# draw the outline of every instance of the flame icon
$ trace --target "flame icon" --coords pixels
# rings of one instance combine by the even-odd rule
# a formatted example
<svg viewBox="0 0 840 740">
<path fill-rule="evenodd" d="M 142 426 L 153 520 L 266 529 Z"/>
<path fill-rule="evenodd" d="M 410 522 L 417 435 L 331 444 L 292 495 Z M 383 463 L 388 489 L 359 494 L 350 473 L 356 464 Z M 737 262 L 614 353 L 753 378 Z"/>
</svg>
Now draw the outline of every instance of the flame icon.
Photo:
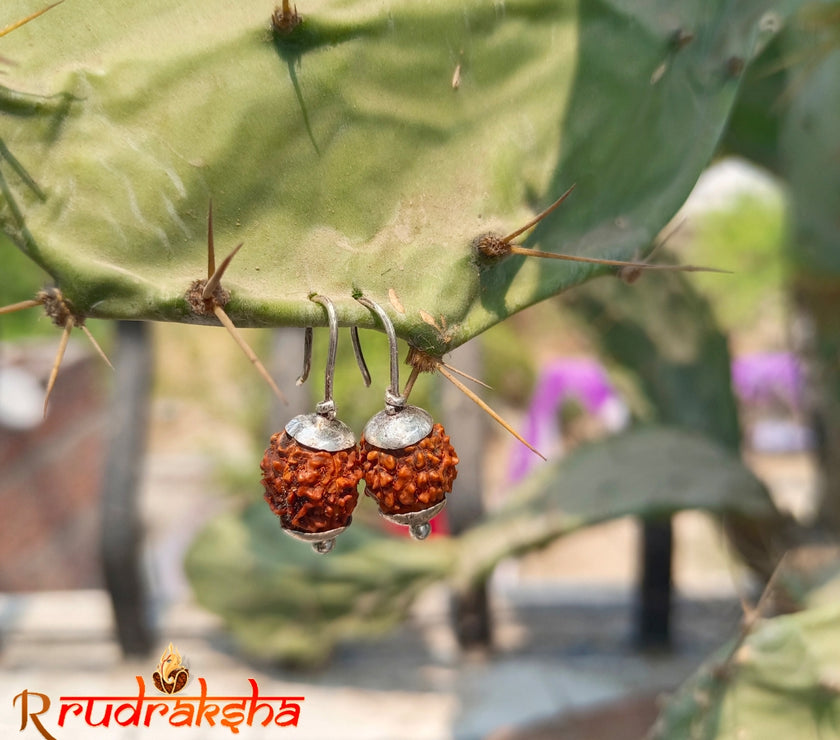
<svg viewBox="0 0 840 740">
<path fill-rule="evenodd" d="M 170 641 L 168 648 L 163 652 L 158 665 L 152 676 L 155 687 L 164 694 L 174 694 L 180 691 L 186 686 L 189 676 L 189 671 L 183 663 L 181 654 Z"/>
</svg>

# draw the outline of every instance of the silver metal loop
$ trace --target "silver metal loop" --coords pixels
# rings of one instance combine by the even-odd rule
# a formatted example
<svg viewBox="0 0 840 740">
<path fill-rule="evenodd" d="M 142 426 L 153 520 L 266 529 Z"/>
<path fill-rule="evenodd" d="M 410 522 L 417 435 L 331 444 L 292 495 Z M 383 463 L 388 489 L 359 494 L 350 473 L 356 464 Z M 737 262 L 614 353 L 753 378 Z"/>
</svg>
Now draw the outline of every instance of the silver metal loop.
<svg viewBox="0 0 840 740">
<path fill-rule="evenodd" d="M 332 404 L 332 416 L 335 416 L 335 408 L 333 402 L 333 389 L 338 337 L 338 322 L 334 304 L 328 297 L 319 295 L 314 295 L 309 298 L 314 302 L 321 305 L 326 309 L 328 318 L 330 335 L 327 361 L 325 373 L 325 391 L 323 404 L 325 409 L 330 408 L 325 404 Z"/>
<path fill-rule="evenodd" d="M 352 326 L 350 329 L 351 337 L 354 353 L 365 387 L 369 387 L 371 384 L 371 376 L 365 360 L 359 338 L 358 327 Z"/>
<path fill-rule="evenodd" d="M 316 414 L 330 419 L 334 419 L 336 415 L 336 408 L 334 400 L 330 399 L 318 403 L 315 408 Z"/>
<path fill-rule="evenodd" d="M 386 410 L 391 413 L 395 413 L 406 406 L 406 398 L 402 395 L 393 395 L 391 389 L 387 389 L 385 395 Z"/>
<path fill-rule="evenodd" d="M 392 321 L 382 307 L 373 301 L 363 296 L 358 296 L 356 300 L 376 314 L 382 323 L 389 340 L 390 358 L 390 385 L 386 394 L 386 405 L 391 405 L 391 401 L 401 400 L 397 407 L 404 406 L 406 400 L 400 395 L 399 386 L 399 363 L 397 339 L 395 330 Z"/>
<path fill-rule="evenodd" d="M 303 367 L 301 375 L 297 378 L 296 385 L 299 386 L 306 382 L 310 373 L 311 365 L 313 342 L 313 331 L 312 327 L 305 327 L 304 344 L 304 350 Z"/>
</svg>

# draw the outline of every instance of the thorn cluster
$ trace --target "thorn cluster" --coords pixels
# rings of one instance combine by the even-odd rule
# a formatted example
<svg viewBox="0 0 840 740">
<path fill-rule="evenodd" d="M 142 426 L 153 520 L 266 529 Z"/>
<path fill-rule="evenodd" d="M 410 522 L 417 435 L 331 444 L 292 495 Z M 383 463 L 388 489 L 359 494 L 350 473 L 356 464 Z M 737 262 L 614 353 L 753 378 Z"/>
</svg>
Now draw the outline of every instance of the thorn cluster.
<svg viewBox="0 0 840 740">
<path fill-rule="evenodd" d="M 631 283 L 638 279 L 641 270 L 681 271 L 686 272 L 728 272 L 720 269 L 687 265 L 676 265 L 650 264 L 646 262 L 629 261 L 594 258 L 543 251 L 527 248 L 513 242 L 513 240 L 535 226 L 555 210 L 571 193 L 575 187 L 574 183 L 554 203 L 523 226 L 504 237 L 491 233 L 480 235 L 473 243 L 474 248 L 480 259 L 489 262 L 494 262 L 514 254 L 526 256 L 619 267 L 626 271 L 620 275 L 626 282 Z"/>
<path fill-rule="evenodd" d="M 546 460 L 545 456 L 521 436 L 518 432 L 484 401 L 460 381 L 455 375 L 459 375 L 483 386 L 489 388 L 485 383 L 447 364 L 441 359 L 428 354 L 411 346 L 405 362 L 413 368 L 402 394 L 407 399 L 417 378 L 421 372 L 431 373 L 437 371 L 467 397 L 477 405 L 495 421 L 519 441 L 544 460 Z"/>
<path fill-rule="evenodd" d="M 43 413 L 46 418 L 48 405 L 69 340 L 70 334 L 74 327 L 81 329 L 93 345 L 96 351 L 109 367 L 113 370 L 113 366 L 96 340 L 84 324 L 84 317 L 75 313 L 60 291 L 57 287 L 48 287 L 38 292 L 36 298 L 13 304 L 0 308 L 0 314 L 11 313 L 28 308 L 38 306 L 43 306 L 45 312 L 55 324 L 63 329 L 58 349 L 46 387 Z"/>
<path fill-rule="evenodd" d="M 270 387 L 280 401 L 286 404 L 287 400 L 251 347 L 247 343 L 224 309 L 230 299 L 230 293 L 222 287 L 221 280 L 233 259 L 242 247 L 243 243 L 238 244 L 227 257 L 216 268 L 213 229 L 212 201 L 208 210 L 208 264 L 207 279 L 193 281 L 185 296 L 188 303 L 195 313 L 201 315 L 214 315 L 231 336 Z"/>
</svg>

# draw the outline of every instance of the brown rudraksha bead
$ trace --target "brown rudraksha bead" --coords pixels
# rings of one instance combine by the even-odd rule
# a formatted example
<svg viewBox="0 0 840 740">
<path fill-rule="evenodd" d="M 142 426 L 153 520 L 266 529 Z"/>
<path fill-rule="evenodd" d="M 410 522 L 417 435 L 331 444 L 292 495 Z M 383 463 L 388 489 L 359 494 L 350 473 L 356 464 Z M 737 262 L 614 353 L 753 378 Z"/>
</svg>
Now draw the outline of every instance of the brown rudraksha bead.
<svg viewBox="0 0 840 740">
<path fill-rule="evenodd" d="M 335 452 L 314 449 L 300 444 L 284 431 L 273 435 L 261 463 L 265 499 L 274 513 L 280 518 L 283 528 L 308 533 L 323 532 L 347 526 L 358 501 L 357 485 L 362 475 L 358 460 L 358 452 L 355 447 Z"/>
<path fill-rule="evenodd" d="M 402 449 L 390 450 L 379 448 L 369 444 L 363 436 L 360 443 L 361 464 L 366 485 L 365 492 L 376 500 L 382 513 L 388 515 L 403 514 L 425 510 L 441 502 L 450 491 L 457 474 L 458 457 L 441 424 L 434 424 L 431 432 L 417 443 Z"/>
</svg>

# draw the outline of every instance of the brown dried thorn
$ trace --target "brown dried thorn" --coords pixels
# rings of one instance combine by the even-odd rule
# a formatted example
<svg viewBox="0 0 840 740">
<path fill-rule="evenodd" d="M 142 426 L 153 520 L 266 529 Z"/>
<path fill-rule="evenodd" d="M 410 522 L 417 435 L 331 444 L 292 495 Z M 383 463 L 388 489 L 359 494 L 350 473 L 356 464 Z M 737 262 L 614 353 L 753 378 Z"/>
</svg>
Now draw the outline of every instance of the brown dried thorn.
<svg viewBox="0 0 840 740">
<path fill-rule="evenodd" d="M 731 274 L 731 271 L 716 268 L 688 265 L 673 265 L 651 264 L 643 262 L 639 262 L 604 259 L 562 254 L 542 251 L 525 248 L 518 245 L 510 245 L 510 253 L 528 256 L 612 266 L 635 268 L 645 270 L 675 271 L 688 272 L 710 272 Z"/>
<path fill-rule="evenodd" d="M 403 397 L 407 400 L 421 371 L 420 366 L 413 366 L 410 375 L 405 385 L 403 392 Z"/>
<path fill-rule="evenodd" d="M 47 385 L 44 402 L 43 414 L 46 418 L 48 403 L 66 350 L 70 335 L 75 323 L 75 319 L 71 314 L 65 322 L 64 327 L 56 357 L 51 371 Z"/>
<path fill-rule="evenodd" d="M 215 255 L 214 244 L 213 223 L 212 200 L 211 198 L 208 208 L 207 231 L 208 271 L 207 276 L 208 282 L 212 278 L 216 270 L 215 265 Z"/>
<path fill-rule="evenodd" d="M 730 271 L 716 268 L 688 265 L 652 265 L 646 262 L 614 260 L 586 257 L 529 249 L 510 242 L 540 222 L 556 209 L 571 193 L 576 188 L 574 184 L 561 195 L 554 203 L 523 226 L 505 237 L 500 237 L 493 234 L 485 234 L 476 240 L 476 248 L 483 257 L 490 259 L 497 259 L 514 254 L 527 256 L 620 267 L 635 270 L 658 270 L 665 271 L 730 273 Z M 680 223 L 672 234 L 679 229 Z"/>
<path fill-rule="evenodd" d="M 649 264 L 653 256 L 658 250 L 666 245 L 683 227 L 688 219 L 682 218 L 669 233 L 659 240 L 655 241 L 652 248 L 645 258 L 644 264 Z M 618 270 L 618 277 L 623 281 L 629 285 L 634 284 L 642 275 L 644 268 L 639 268 L 631 266 L 625 266 Z"/>
<path fill-rule="evenodd" d="M 65 0 L 59 0 L 50 5 L 27 16 L 11 24 L 0 30 L 0 37 L 4 36 L 19 28 L 29 22 L 37 18 L 63 2 Z"/>
<path fill-rule="evenodd" d="M 244 243 L 240 243 L 222 262 L 208 279 L 202 292 L 202 298 L 209 301 L 218 287 L 225 272 L 229 266 L 232 260 L 241 248 Z M 208 246 L 211 240 L 208 238 Z"/>
<path fill-rule="evenodd" d="M 490 407 L 480 398 L 456 378 L 441 364 L 438 367 L 438 371 L 457 388 L 462 391 L 465 395 L 487 413 L 506 430 L 529 449 L 544 460 L 546 460 L 545 456 L 529 443 L 519 434 Z"/>
<path fill-rule="evenodd" d="M 452 366 L 442 361 L 439 364 L 446 368 L 450 371 L 459 375 L 489 390 L 492 390 L 492 387 L 487 384 L 479 379 L 472 376 L 467 373 Z"/>
<path fill-rule="evenodd" d="M 213 312 L 225 328 L 231 335 L 237 344 L 256 368 L 265 381 L 268 383 L 279 400 L 285 404 L 287 400 L 268 372 L 254 352 L 247 343 L 231 320 L 220 305 L 214 303 L 213 308 Z"/>
<path fill-rule="evenodd" d="M 0 315 L 4 314 L 8 314 L 28 308 L 37 306 L 42 304 L 42 301 L 34 299 L 27 300 L 5 306 L 0 308 Z"/>
<path fill-rule="evenodd" d="M 576 188 L 576 183 L 570 186 L 555 202 L 535 217 L 524 226 L 518 229 L 502 239 L 505 242 L 509 242 L 534 226 L 553 212 L 572 192 Z"/>
<path fill-rule="evenodd" d="M 208 278 L 202 289 L 199 281 L 195 282 L 188 295 L 188 299 L 196 310 L 200 311 L 200 305 L 196 305 L 192 297 L 192 291 L 201 288 L 201 299 L 204 303 L 204 310 L 213 312 L 217 318 L 251 362 L 278 398 L 285 404 L 287 400 L 266 369 L 254 352 L 241 335 L 216 298 L 216 294 L 220 287 L 222 277 L 244 243 L 238 244 L 217 268 L 215 264 L 215 255 L 213 229 L 212 199 L 208 208 Z"/>
<path fill-rule="evenodd" d="M 112 371 L 114 367 L 101 347 L 95 338 L 89 330 L 84 324 L 80 324 L 79 327 L 91 342 L 95 349 Z"/>
</svg>

